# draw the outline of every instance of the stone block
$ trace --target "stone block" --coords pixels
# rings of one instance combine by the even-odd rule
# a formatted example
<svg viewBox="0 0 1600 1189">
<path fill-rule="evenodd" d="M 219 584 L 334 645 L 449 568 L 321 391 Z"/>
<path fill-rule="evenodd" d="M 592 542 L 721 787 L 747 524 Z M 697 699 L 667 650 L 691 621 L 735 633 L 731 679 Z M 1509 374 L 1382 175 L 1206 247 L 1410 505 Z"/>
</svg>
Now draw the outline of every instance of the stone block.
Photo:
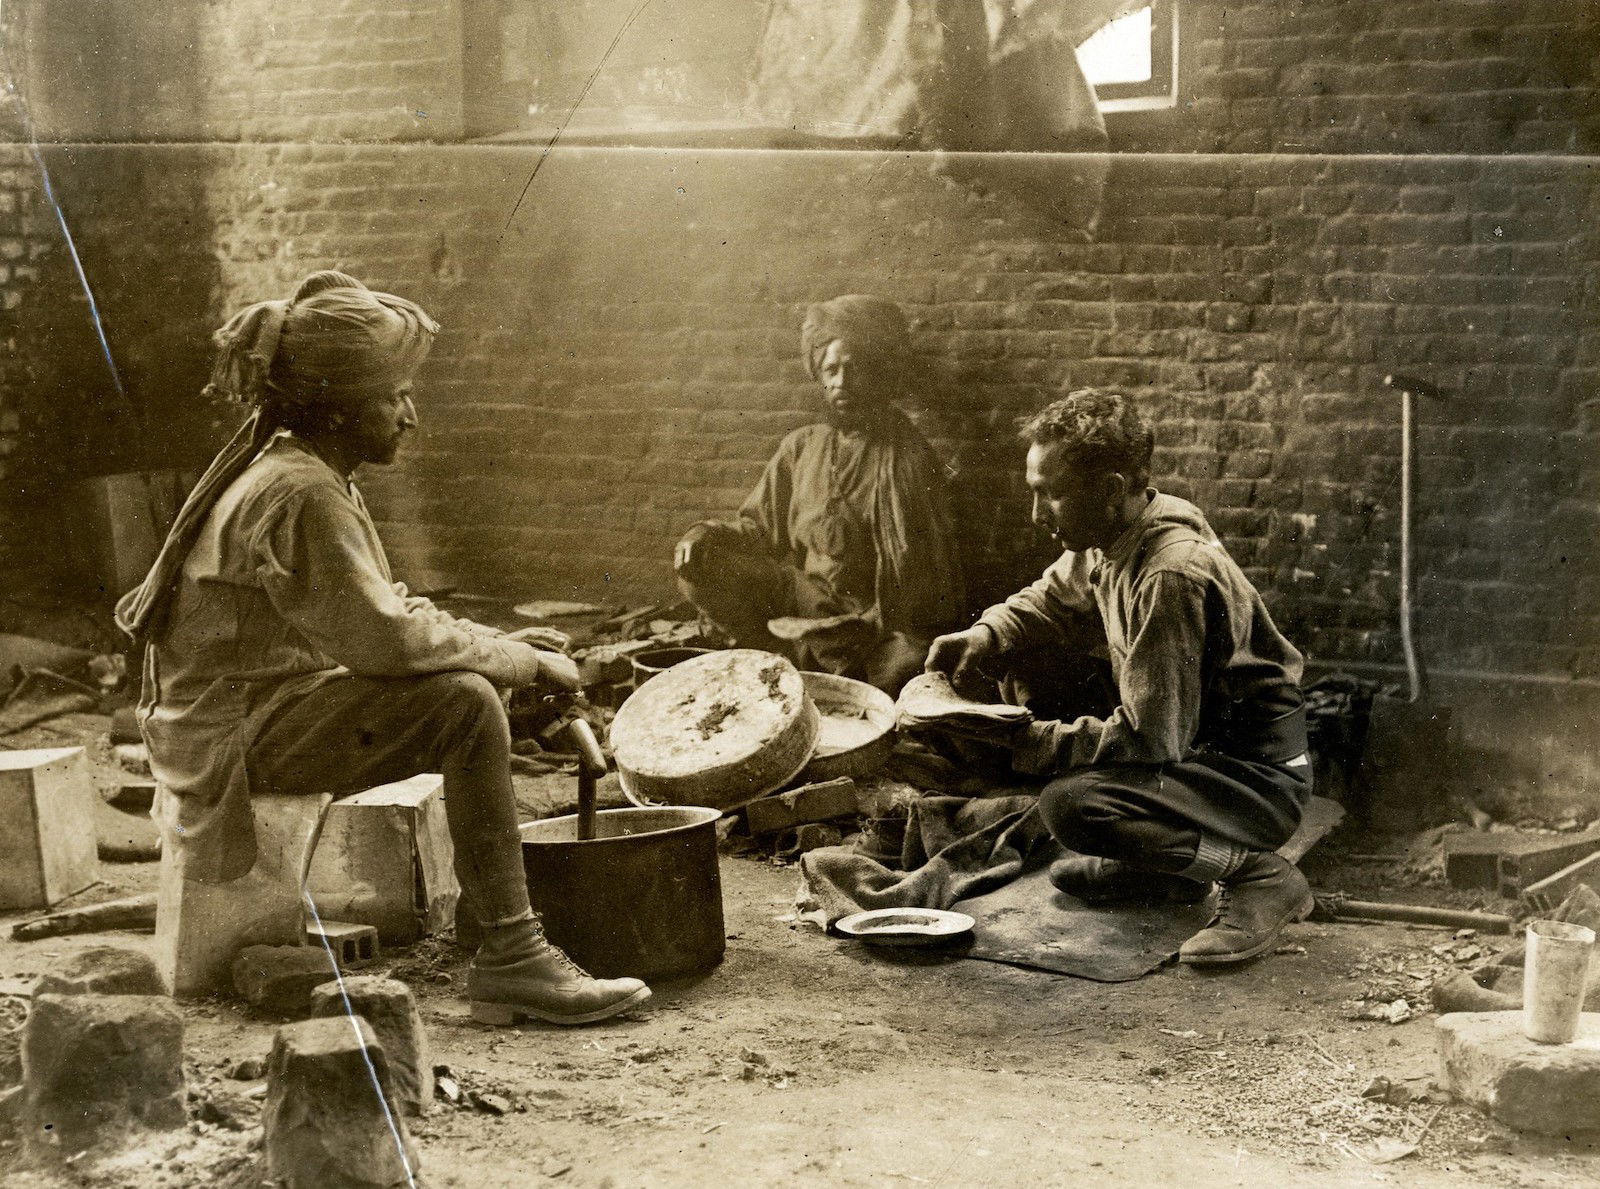
<svg viewBox="0 0 1600 1189">
<path fill-rule="evenodd" d="M 452 845 L 445 816 L 441 775 L 423 774 L 412 778 L 369 789 L 330 805 L 310 867 L 306 885 L 322 917 L 374 926 L 383 942 L 405 945 L 450 926 L 460 891 L 454 872 Z"/>
<path fill-rule="evenodd" d="M 83 747 L 0 751 L 0 850 L 0 909 L 46 907 L 93 884 L 100 878 L 94 827 L 96 798 L 88 774 Z"/>
<path fill-rule="evenodd" d="M 806 785 L 757 800 L 745 806 L 746 819 L 751 833 L 755 835 L 775 833 L 809 823 L 825 821 L 832 818 L 854 816 L 859 810 L 856 786 L 851 778 L 845 777 L 829 781 Z"/>
<path fill-rule="evenodd" d="M 388 1108 L 389 1068 L 385 1052 L 365 1019 L 342 1016 L 301 1021 L 278 1029 L 269 1060 L 267 1098 L 262 1120 L 267 1179 L 285 1189 L 320 1189 L 336 1185 L 348 1189 L 381 1189 L 415 1182 L 419 1163 L 400 1112 Z"/>
<path fill-rule="evenodd" d="M 1584 1013 L 1575 1042 L 1565 1045 L 1539 1044 L 1523 1036 L 1521 1011 L 1449 1013 L 1436 1021 L 1442 1074 L 1452 1092 L 1512 1129 L 1555 1135 L 1600 1133 L 1600 1013 Z"/>
<path fill-rule="evenodd" d="M 325 951 L 319 946 L 250 946 L 241 952 L 232 965 L 233 987 L 240 997 L 264 1011 L 299 1018 L 309 1014 L 312 991 L 334 974 Z"/>
<path fill-rule="evenodd" d="M 22 1050 L 25 1093 L 25 1137 L 37 1149 L 67 1155 L 86 1148 L 112 1143 L 129 1128 L 168 1130 L 183 1127 L 186 1121 L 182 1060 L 183 1020 L 175 1005 L 165 997 L 129 995 L 44 995 L 35 998 L 24 1032 Z"/>
<path fill-rule="evenodd" d="M 154 960 L 141 951 L 111 946 L 96 946 L 77 952 L 57 969 L 46 973 L 34 984 L 34 998 L 44 994 L 159 995 L 165 995 L 165 988 Z"/>
<path fill-rule="evenodd" d="M 408 1115 L 424 1115 L 433 1097 L 433 1075 L 428 1040 L 411 990 L 399 980 L 376 976 L 354 976 L 343 979 L 343 992 L 338 982 L 326 982 L 312 992 L 311 1013 L 314 1018 L 353 1014 L 367 1020 L 387 1056 L 393 1098 Z"/>
</svg>

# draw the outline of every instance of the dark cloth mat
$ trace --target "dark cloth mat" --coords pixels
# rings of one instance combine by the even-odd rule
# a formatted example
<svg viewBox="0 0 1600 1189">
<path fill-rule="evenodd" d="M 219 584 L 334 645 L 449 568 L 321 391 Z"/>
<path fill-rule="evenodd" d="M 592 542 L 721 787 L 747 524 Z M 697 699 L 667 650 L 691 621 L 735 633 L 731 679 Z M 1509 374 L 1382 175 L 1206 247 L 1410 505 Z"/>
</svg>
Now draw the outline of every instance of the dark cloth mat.
<svg viewBox="0 0 1600 1189">
<path fill-rule="evenodd" d="M 1050 836 L 1036 812 L 1036 796 L 1031 793 L 988 798 L 926 797 L 912 805 L 898 870 L 847 847 L 823 848 L 801 857 L 800 915 L 824 926 L 854 912 L 889 907 L 953 909 L 971 914 L 978 924 L 968 956 L 1109 982 L 1133 980 L 1173 958 L 1182 942 L 1210 922 L 1216 897 L 1197 905 L 1087 905 L 1054 889 L 1048 881 L 1047 864 L 1066 853 Z M 1296 862 L 1344 816 L 1341 806 L 1313 796 L 1299 830 L 1279 851 Z"/>
<path fill-rule="evenodd" d="M 953 909 L 972 915 L 977 923 L 969 957 L 1044 970 L 1105 982 L 1129 981 L 1143 976 L 1171 959 L 1185 940 L 1210 923 L 1215 911 L 1217 892 L 1199 904 L 1126 904 L 1090 905 L 1054 889 L 1043 866 L 1026 873 L 994 891 L 957 902 Z"/>
</svg>

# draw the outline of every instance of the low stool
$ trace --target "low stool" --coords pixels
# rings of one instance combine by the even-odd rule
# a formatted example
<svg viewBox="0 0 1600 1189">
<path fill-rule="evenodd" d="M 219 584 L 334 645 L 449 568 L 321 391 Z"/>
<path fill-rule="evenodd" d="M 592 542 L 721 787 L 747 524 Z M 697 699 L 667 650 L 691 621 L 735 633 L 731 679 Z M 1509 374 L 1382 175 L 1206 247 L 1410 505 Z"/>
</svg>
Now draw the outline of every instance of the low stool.
<svg viewBox="0 0 1600 1189">
<path fill-rule="evenodd" d="M 201 996 L 230 986 L 231 964 L 241 949 L 253 945 L 305 945 L 307 938 L 303 888 L 330 795 L 251 797 L 257 848 L 255 864 L 245 875 L 225 883 L 204 883 L 186 878 L 187 852 L 181 837 L 164 827 L 157 901 L 155 952 L 157 966 L 170 993 L 179 998 Z M 152 815 L 158 822 L 176 820 L 171 791 L 159 786 Z"/>
</svg>

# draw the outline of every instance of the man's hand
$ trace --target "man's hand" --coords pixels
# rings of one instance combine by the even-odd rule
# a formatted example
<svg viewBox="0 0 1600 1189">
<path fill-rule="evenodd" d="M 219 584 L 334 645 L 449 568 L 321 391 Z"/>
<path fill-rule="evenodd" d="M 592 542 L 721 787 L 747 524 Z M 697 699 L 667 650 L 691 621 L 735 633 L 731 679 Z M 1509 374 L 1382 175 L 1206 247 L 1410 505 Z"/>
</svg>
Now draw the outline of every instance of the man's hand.
<svg viewBox="0 0 1600 1189">
<path fill-rule="evenodd" d="M 504 634 L 505 638 L 509 640 L 527 643 L 538 649 L 567 653 L 571 646 L 571 637 L 556 629 L 535 625 Z"/>
<path fill-rule="evenodd" d="M 957 691 L 977 683 L 981 677 L 978 667 L 981 661 L 996 651 L 997 643 L 993 632 L 986 625 L 978 624 L 963 631 L 939 636 L 932 642 L 924 666 L 926 672 L 946 674 Z"/>
<path fill-rule="evenodd" d="M 560 653 L 541 650 L 537 650 L 540 681 L 554 685 L 564 692 L 578 692 L 581 688 L 579 669 L 574 661 Z"/>
</svg>

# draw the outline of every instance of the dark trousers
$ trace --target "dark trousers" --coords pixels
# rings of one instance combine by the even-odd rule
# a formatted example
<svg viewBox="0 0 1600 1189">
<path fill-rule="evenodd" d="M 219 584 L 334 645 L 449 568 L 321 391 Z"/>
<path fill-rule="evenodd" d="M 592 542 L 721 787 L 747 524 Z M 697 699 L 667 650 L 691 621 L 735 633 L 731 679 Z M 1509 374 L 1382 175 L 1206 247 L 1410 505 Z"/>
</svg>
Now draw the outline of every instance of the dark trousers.
<svg viewBox="0 0 1600 1189">
<path fill-rule="evenodd" d="M 1049 783 L 1040 795 L 1039 810 L 1052 835 L 1066 848 L 1085 854 L 1120 860 L 1144 870 L 1177 874 L 1193 863 L 1202 834 L 1253 851 L 1273 851 L 1293 834 L 1311 794 L 1311 769 L 1202 752 L 1185 761 L 1161 765 L 1113 765 L 1078 769 Z"/>
<path fill-rule="evenodd" d="M 1240 759 L 1204 750 L 1182 762 L 1163 765 L 1115 765 L 1077 769 L 1050 782 L 1040 795 L 1039 812 L 1054 837 L 1064 846 L 1079 853 L 1121 860 L 1144 870 L 1177 873 L 1193 862 L 1201 834 L 1254 851 L 1275 850 L 1293 834 L 1311 794 L 1311 768 Z M 1040 720 L 1069 720 L 1085 714 L 1105 718 L 1118 702 L 1109 664 L 1087 655 L 1049 654 L 1042 656 L 1008 658 L 1008 669 L 1000 680 L 1001 696 L 1009 703 L 1028 706 Z"/>
<path fill-rule="evenodd" d="M 425 772 L 442 772 L 446 814 L 463 895 L 488 924 L 513 919 L 529 911 L 515 802 L 509 770 L 510 734 L 505 711 L 494 686 L 482 676 L 465 671 L 413 677 L 379 678 L 352 676 L 335 678 L 281 708 L 258 733 L 245 758 L 254 793 L 286 795 L 328 792 L 337 798 Z"/>
</svg>

